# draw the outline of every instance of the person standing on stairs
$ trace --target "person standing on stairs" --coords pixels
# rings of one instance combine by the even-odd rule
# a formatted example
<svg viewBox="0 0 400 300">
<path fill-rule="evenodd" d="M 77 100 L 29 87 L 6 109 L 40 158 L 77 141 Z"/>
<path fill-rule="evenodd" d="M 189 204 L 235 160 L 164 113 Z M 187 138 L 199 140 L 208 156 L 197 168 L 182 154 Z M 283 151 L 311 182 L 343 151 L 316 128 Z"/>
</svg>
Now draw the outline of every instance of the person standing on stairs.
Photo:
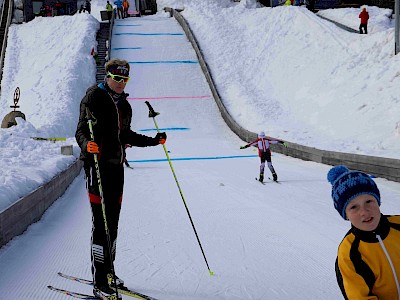
<svg viewBox="0 0 400 300">
<path fill-rule="evenodd" d="M 117 7 L 117 14 L 119 19 L 123 19 L 124 18 L 123 11 L 123 4 L 122 0 L 116 0 L 115 2 L 114 0 L 114 5 L 118 6 Z"/>
<path fill-rule="evenodd" d="M 113 10 L 113 7 L 109 1 L 107 1 L 106 8 L 108 18 L 109 22 L 110 24 L 111 22 Z"/>
<path fill-rule="evenodd" d="M 124 18 L 128 18 L 129 1 L 127 0 L 123 0 L 123 16 Z"/>
</svg>

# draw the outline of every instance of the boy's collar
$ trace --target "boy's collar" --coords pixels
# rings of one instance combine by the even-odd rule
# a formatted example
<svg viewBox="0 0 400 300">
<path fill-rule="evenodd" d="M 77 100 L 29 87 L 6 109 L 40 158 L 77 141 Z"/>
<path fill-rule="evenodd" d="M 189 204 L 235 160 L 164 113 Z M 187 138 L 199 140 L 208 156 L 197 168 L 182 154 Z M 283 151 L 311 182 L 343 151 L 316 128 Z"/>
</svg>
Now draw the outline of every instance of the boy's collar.
<svg viewBox="0 0 400 300">
<path fill-rule="evenodd" d="M 388 236 L 390 229 L 390 224 L 386 216 L 385 216 L 381 214 L 381 218 L 377 228 L 373 231 L 364 231 L 357 228 L 352 225 L 351 231 L 356 237 L 365 242 L 371 243 L 375 243 L 379 241 L 378 240 L 376 236 L 379 235 L 382 239 L 382 240 L 386 238 Z"/>
</svg>

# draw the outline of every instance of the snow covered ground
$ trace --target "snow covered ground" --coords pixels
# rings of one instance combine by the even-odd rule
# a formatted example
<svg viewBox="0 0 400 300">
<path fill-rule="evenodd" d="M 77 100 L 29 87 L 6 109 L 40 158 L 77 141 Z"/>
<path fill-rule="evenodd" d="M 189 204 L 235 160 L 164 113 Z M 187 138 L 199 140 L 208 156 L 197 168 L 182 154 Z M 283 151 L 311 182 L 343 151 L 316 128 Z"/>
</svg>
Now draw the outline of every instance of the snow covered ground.
<svg viewBox="0 0 400 300">
<path fill-rule="evenodd" d="M 399 157 L 400 140 L 399 99 L 397 95 L 399 58 L 393 55 L 394 43 L 393 21 L 388 18 L 389 10 L 370 7 L 370 35 L 349 34 L 309 12 L 303 7 L 254 8 L 254 1 L 249 0 L 238 3 L 227 1 L 205 1 L 200 5 L 196 1 L 159 0 L 160 16 L 168 17 L 161 10 L 166 6 L 185 9 L 183 15 L 189 22 L 199 42 L 223 100 L 229 111 L 242 126 L 254 132 L 265 130 L 268 135 L 292 142 L 323 149 L 395 158 Z M 20 126 L 0 130 L 0 163 L 4 171 L 0 175 L 0 210 L 41 185 L 72 163 L 73 158 L 60 155 L 60 144 L 75 144 L 75 157 L 79 151 L 73 138 L 79 102 L 88 87 L 94 83 L 95 64 L 89 52 L 96 46 L 95 36 L 104 2 L 92 0 L 93 18 L 86 14 L 53 18 L 38 18 L 27 24 L 12 26 L 9 35 L 8 48 L 5 62 L 0 105 L 0 119 L 10 111 L 16 86 L 21 89 L 20 110 L 27 115 L 27 122 L 20 121 Z M 319 12 L 324 16 L 348 25 L 350 20 L 356 24 L 359 12 L 354 9 L 337 9 Z M 68 137 L 65 143 L 38 142 L 27 138 L 32 136 Z"/>
<path fill-rule="evenodd" d="M 178 24 L 161 11 L 157 16 L 117 20 L 114 30 L 112 57 L 125 58 L 132 63 L 132 78 L 127 87 L 134 113 L 133 129 L 152 136 L 156 133 L 143 101 L 148 100 L 161 115 L 157 117 L 158 125 L 166 129 L 168 136 L 167 147 L 210 266 L 215 275 L 209 275 L 164 154 L 161 147 L 128 150 L 128 157 L 135 170 L 126 169 L 126 181 L 116 264 L 117 273 L 130 286 L 160 299 L 337 299 L 341 297 L 334 274 L 336 248 L 348 227 L 333 208 L 326 172 L 331 167 L 274 154 L 273 161 L 282 184 L 269 182 L 264 186 L 253 180 L 258 172 L 259 161 L 253 149 L 239 150 L 242 143 L 223 123 L 197 63 L 165 63 L 169 61 L 194 61 L 196 57 Z M 162 1 L 159 6 L 185 5 L 184 17 L 188 20 L 200 44 L 224 102 L 238 122 L 251 131 L 264 130 L 270 135 L 294 142 L 326 149 L 398 158 L 398 114 L 396 88 L 398 84 L 398 58 L 393 55 L 394 42 L 392 25 L 373 25 L 388 11 L 371 8 L 371 34 L 366 36 L 346 33 L 302 8 L 288 7 L 253 9 L 250 0 L 235 4 L 228 1 L 206 2 L 198 6 L 195 1 Z M 39 18 L 28 24 L 13 26 L 9 36 L 0 103 L 0 117 L 9 112 L 15 87 L 21 88 L 21 110 L 27 115 L 27 122 L 19 121 L 19 126 L 0 130 L 0 210 L 63 170 L 74 158 L 59 155 L 60 144 L 75 144 L 74 156 L 80 154 L 73 139 L 78 113 L 79 103 L 87 87 L 94 83 L 95 65 L 90 53 L 95 41 L 98 23 L 94 17 L 83 14 L 71 17 Z M 58 271 L 90 278 L 90 213 L 82 173 L 62 197 L 47 211 L 43 218 L 0 250 L 0 270 L 6 270 L 0 278 L 1 296 L 8 299 L 67 299 L 45 288 L 48 284 L 89 293 L 91 288 L 57 277 Z M 377 178 L 382 196 L 382 212 L 389 214 L 399 213 L 400 184 Z M 40 142 L 32 140 L 32 136 L 66 136 L 67 142 Z M 340 21 L 343 10 L 332 10 L 324 16 Z M 92 0 L 93 15 L 97 16 L 103 3 Z M 147 36 L 134 36 L 129 33 L 147 33 Z M 145 65 L 139 61 L 159 62 Z M 359 14 L 355 11 L 351 14 L 356 20 Z"/>
</svg>

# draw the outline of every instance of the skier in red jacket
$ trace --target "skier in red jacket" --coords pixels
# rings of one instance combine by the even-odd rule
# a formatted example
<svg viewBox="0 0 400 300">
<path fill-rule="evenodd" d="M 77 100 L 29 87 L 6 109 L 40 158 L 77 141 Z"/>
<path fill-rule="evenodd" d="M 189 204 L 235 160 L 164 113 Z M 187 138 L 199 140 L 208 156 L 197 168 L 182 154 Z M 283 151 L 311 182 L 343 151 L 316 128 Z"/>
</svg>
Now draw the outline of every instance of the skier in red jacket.
<svg viewBox="0 0 400 300">
<path fill-rule="evenodd" d="M 361 13 L 359 14 L 359 18 L 361 19 L 359 28 L 360 34 L 364 34 L 363 33 L 367 34 L 367 26 L 369 17 L 369 13 L 366 10 L 366 8 L 363 8 Z M 363 31 L 364 28 L 364 33 Z"/>
<path fill-rule="evenodd" d="M 269 145 L 272 144 L 281 144 L 287 147 L 285 142 L 268 138 L 266 137 L 264 132 L 263 131 L 258 134 L 258 138 L 256 140 L 245 145 L 240 147 L 240 149 L 244 149 L 253 146 L 257 147 L 258 149 L 259 156 L 261 160 L 259 181 L 263 183 L 264 177 L 265 161 L 267 161 L 268 168 L 269 168 L 272 174 L 274 182 L 278 180 L 277 175 L 273 167 L 271 159 L 271 153 Z"/>
</svg>

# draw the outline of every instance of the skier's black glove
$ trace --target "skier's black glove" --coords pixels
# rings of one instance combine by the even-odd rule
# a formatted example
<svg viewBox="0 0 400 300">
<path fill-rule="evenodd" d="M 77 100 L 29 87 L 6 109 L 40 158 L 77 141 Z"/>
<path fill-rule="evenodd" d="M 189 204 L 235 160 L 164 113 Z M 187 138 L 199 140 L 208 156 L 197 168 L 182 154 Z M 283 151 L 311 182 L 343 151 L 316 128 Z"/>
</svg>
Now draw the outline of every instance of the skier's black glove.
<svg viewBox="0 0 400 300">
<path fill-rule="evenodd" d="M 280 141 L 280 142 L 283 146 L 287 148 L 287 144 L 283 141 Z"/>
<path fill-rule="evenodd" d="M 155 138 L 158 142 L 160 144 L 164 144 L 166 142 L 167 136 L 165 132 L 159 132 L 155 137 Z"/>
<path fill-rule="evenodd" d="M 240 149 L 244 149 L 250 147 L 247 145 L 243 146 L 241 146 Z"/>
</svg>

